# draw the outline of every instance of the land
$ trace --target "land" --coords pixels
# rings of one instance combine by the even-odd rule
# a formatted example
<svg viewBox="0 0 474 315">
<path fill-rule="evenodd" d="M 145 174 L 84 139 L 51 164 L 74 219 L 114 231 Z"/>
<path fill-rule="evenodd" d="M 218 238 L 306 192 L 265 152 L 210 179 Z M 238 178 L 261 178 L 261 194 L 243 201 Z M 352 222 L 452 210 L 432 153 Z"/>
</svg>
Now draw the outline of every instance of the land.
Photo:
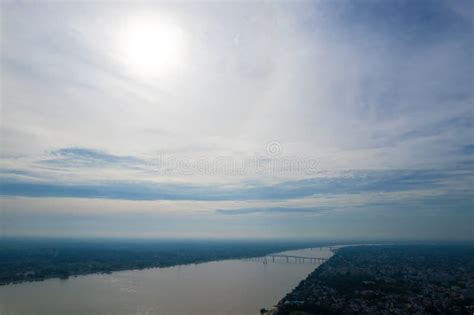
<svg viewBox="0 0 474 315">
<path fill-rule="evenodd" d="M 38 240 L 26 239 L 0 240 L 0 285 L 29 281 L 39 281 L 51 278 L 57 278 L 66 279 L 71 276 L 98 273 L 108 273 L 116 271 L 201 263 L 218 260 L 257 257 L 272 253 L 288 250 L 326 245 L 322 243 L 305 242 L 248 241 L 162 240 L 61 240 L 48 239 Z"/>
<path fill-rule="evenodd" d="M 414 245 L 394 246 L 356 246 L 339 249 L 335 255 L 312 273 L 284 298 L 278 303 L 276 315 L 342 314 L 474 314 L 474 246 L 470 245 L 445 246 L 441 245 Z"/>
</svg>

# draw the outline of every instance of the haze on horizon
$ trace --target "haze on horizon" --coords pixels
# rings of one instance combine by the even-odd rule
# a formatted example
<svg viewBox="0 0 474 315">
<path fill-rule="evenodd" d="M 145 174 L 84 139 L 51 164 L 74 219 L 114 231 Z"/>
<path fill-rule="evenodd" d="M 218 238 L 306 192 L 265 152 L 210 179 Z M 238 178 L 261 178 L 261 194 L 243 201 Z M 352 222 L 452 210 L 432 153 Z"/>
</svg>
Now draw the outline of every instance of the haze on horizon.
<svg viewBox="0 0 474 315">
<path fill-rule="evenodd" d="M 406 239 L 473 240 L 474 177 L 473 82 L 473 1 L 382 1 L 360 0 L 352 1 L 250 2 L 53 2 L 1 1 L 0 124 L 0 236 L 221 238 Z"/>
</svg>

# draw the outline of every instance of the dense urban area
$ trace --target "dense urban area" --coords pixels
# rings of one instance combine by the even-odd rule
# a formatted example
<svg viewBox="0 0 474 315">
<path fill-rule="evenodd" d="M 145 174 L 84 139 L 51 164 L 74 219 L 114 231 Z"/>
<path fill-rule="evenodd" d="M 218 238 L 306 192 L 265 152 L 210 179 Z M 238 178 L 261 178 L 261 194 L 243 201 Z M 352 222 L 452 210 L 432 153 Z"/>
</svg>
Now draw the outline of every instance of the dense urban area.
<svg viewBox="0 0 474 315">
<path fill-rule="evenodd" d="M 50 278 L 58 278 L 65 279 L 71 276 L 95 273 L 109 273 L 113 271 L 128 270 L 170 266 L 205 262 L 217 260 L 254 257 L 262 256 L 270 253 L 322 245 L 307 242 L 249 241 L 171 240 L 162 241 L 152 240 L 125 240 L 121 241 L 87 240 L 4 240 L 0 241 L 0 285 L 29 281 L 38 281 Z"/>
<path fill-rule="evenodd" d="M 412 246 L 362 246 L 346 247 L 338 250 L 337 254 L 313 272 L 279 303 L 277 310 L 273 313 L 280 315 L 339 314 L 474 314 L 474 247 L 466 245 L 446 246 L 410 245 Z"/>
</svg>

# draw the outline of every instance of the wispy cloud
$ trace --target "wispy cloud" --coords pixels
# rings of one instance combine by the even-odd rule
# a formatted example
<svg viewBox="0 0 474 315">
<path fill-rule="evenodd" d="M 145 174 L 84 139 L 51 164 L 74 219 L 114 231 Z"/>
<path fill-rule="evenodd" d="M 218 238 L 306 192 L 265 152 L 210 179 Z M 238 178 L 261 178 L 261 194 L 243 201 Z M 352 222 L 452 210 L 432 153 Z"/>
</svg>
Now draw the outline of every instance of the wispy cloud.
<svg viewBox="0 0 474 315">
<path fill-rule="evenodd" d="M 135 167 L 144 163 L 140 158 L 130 156 L 114 155 L 103 151 L 86 148 L 72 147 L 74 148 L 64 148 L 51 152 L 50 158 L 39 161 L 41 163 L 53 166 L 66 167 L 74 167 L 78 168 L 85 167 Z"/>
<path fill-rule="evenodd" d="M 327 208 L 311 207 L 300 208 L 278 207 L 273 207 L 271 208 L 250 208 L 228 209 L 217 209 L 216 213 L 227 215 L 237 215 L 258 214 L 308 214 L 315 215 L 328 210 Z"/>
<path fill-rule="evenodd" d="M 271 185 L 260 184 L 249 187 L 231 187 L 212 185 L 173 184 L 169 183 L 103 181 L 96 183 L 71 184 L 66 182 L 40 182 L 13 181 L 5 179 L 0 182 L 0 194 L 5 196 L 99 198 L 133 200 L 279 200 L 294 199 L 329 194 L 333 195 L 344 194 L 355 194 L 371 192 L 392 192 L 413 190 L 423 188 L 431 188 L 442 187 L 444 181 L 460 176 L 460 173 L 450 173 L 431 171 L 370 171 L 366 172 L 355 172 L 341 177 L 317 178 L 289 181 Z"/>
<path fill-rule="evenodd" d="M 34 202 L 24 203 L 23 199 L 51 200 L 73 198 L 118 204 L 132 202 L 209 202 L 206 220 L 217 216 L 229 227 L 231 219 L 242 220 L 241 230 L 253 219 L 253 234 L 265 225 L 258 216 L 246 216 L 242 214 L 290 214 L 323 209 L 366 210 L 375 217 L 385 210 L 416 232 L 416 215 L 445 210 L 448 214 L 433 218 L 432 226 L 464 224 L 473 220 L 464 210 L 462 219 L 456 209 L 468 209 L 473 198 L 473 44 L 473 1 L 383 1 L 360 0 L 355 2 L 321 1 L 258 3 L 181 3 L 171 6 L 156 2 L 137 5 L 107 2 L 42 3 L 5 1 L 0 3 L 2 45 L 0 57 L 1 92 L 0 143 L 0 201 L 8 200 L 8 206 L 29 209 L 37 207 Z M 185 34 L 185 56 L 176 70 L 148 78 L 137 76 L 127 64 L 120 49 L 127 45 L 121 32 L 128 20 L 145 12 L 169 21 Z M 194 161 L 213 161 L 226 156 L 240 164 L 261 155 L 269 141 L 276 141 L 283 146 L 279 156 L 268 157 L 265 166 L 276 160 L 315 160 L 316 173 L 268 172 L 190 174 L 181 171 Z M 339 228 L 354 226 L 353 233 L 357 235 L 357 214 L 331 217 Z M 298 235 L 297 225 L 318 223 L 294 220 L 280 223 L 279 228 Z M 383 220 L 371 220 L 367 214 L 367 223 L 382 230 Z M 423 231 L 434 236 L 437 232 L 426 225 Z M 357 199 L 352 209 L 349 201 Z"/>
</svg>

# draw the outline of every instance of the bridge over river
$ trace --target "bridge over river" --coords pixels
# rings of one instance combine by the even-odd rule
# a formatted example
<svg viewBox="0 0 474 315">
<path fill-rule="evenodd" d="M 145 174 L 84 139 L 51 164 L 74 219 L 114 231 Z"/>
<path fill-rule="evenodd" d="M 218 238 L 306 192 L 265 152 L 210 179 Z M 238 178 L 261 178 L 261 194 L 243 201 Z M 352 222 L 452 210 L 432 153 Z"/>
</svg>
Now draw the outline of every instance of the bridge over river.
<svg viewBox="0 0 474 315">
<path fill-rule="evenodd" d="M 290 262 L 290 260 L 294 262 L 304 262 L 321 263 L 326 262 L 327 258 L 316 257 L 304 256 L 290 255 L 280 254 L 272 254 L 264 257 L 264 259 L 269 258 L 271 258 L 272 262 L 275 262 L 275 259 L 281 258 L 286 259 L 286 262 Z"/>
<path fill-rule="evenodd" d="M 261 257 L 247 258 L 243 260 L 260 261 L 262 261 L 265 265 L 269 262 L 280 262 L 282 261 L 288 263 L 311 263 L 320 264 L 326 261 L 328 259 L 326 258 L 319 257 L 303 256 L 296 255 L 276 254 L 271 254 Z"/>
</svg>

